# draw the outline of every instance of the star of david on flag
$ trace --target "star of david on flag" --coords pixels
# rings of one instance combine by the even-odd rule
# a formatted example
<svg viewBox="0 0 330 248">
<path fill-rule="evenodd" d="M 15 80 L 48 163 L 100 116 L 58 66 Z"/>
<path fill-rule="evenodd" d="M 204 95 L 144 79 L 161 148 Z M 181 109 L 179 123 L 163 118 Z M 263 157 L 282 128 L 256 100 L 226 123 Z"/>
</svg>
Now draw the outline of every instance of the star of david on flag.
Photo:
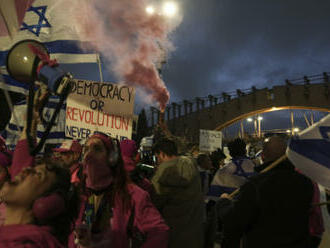
<svg viewBox="0 0 330 248">
<path fill-rule="evenodd" d="M 78 4 L 79 0 L 61 1 L 57 0 L 41 0 L 29 1 L 31 5 L 24 5 L 26 9 L 23 15 L 22 13 L 21 0 L 9 0 L 9 1 L 16 4 L 17 17 L 22 19 L 20 29 L 12 38 L 8 35 L 4 37 L 0 37 L 0 72 L 5 80 L 0 81 L 0 88 L 6 87 L 11 91 L 26 94 L 28 85 L 14 80 L 9 76 L 6 67 L 6 58 L 9 50 L 13 45 L 19 41 L 27 39 L 33 39 L 43 43 L 47 48 L 52 59 L 56 59 L 61 64 L 97 63 L 98 59 L 98 55 L 93 51 L 88 51 L 81 49 L 82 45 L 89 42 L 82 40 L 77 29 L 76 31 L 75 21 L 68 20 L 68 17 L 73 10 L 70 7 L 71 3 L 76 1 Z M 16 1 L 21 2 L 17 5 Z M 0 19 L 0 28 L 1 26 L 1 17 Z M 5 86 L 3 81 L 7 84 Z"/>
<path fill-rule="evenodd" d="M 330 119 L 330 115 L 328 115 L 315 124 L 302 132 L 297 136 L 292 138 L 289 143 L 287 151 L 287 155 L 289 159 L 300 171 L 313 180 L 318 183 L 327 188 L 330 188 Z"/>
<path fill-rule="evenodd" d="M 48 21 L 45 15 L 47 8 L 47 6 L 43 6 L 35 7 L 31 6 L 28 10 L 27 12 L 32 12 L 38 15 L 39 17 L 38 23 L 36 24 L 29 25 L 24 22 L 23 21 L 22 26 L 20 30 L 28 30 L 37 36 L 39 36 L 41 28 L 50 28 L 51 26 Z"/>
</svg>

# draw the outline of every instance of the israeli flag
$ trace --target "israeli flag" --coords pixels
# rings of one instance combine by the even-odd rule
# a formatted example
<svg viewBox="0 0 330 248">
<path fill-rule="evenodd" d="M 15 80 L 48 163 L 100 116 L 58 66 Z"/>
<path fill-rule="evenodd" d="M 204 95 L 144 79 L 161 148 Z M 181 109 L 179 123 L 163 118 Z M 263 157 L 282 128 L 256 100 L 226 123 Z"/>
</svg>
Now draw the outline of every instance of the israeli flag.
<svg viewBox="0 0 330 248">
<path fill-rule="evenodd" d="M 25 94 L 27 93 L 28 85 L 14 80 L 9 76 L 6 67 L 6 58 L 9 50 L 13 45 L 22 40 L 31 39 L 41 42 L 46 46 L 50 54 L 51 59 L 56 59 L 63 67 L 67 64 L 92 63 L 97 63 L 99 56 L 92 51 L 81 50 L 81 46 L 88 41 L 83 41 L 79 35 L 79 30 L 76 29 L 75 20 L 70 19 L 73 10 L 71 6 L 76 6 L 76 2 L 80 0 L 61 1 L 63 0 L 35 0 L 28 8 L 24 14 L 24 17 L 20 25 L 19 31 L 15 33 L 11 38 L 8 31 L 6 36 L 0 36 L 0 72 L 3 76 L 3 80 L 0 81 L 0 88 L 6 89 L 12 91 Z M 22 7 L 16 3 L 16 8 L 18 19 L 22 16 Z M 6 31 L 0 28 L 0 30 L 4 35 Z M 1 17 L 0 21 L 5 22 Z M 3 8 L 7 7 L 6 3 Z M 4 22 L 0 26 L 4 26 Z"/>
<path fill-rule="evenodd" d="M 51 59 L 56 59 L 60 65 L 64 67 L 69 64 L 90 63 L 98 63 L 99 56 L 92 51 L 87 51 L 80 48 L 89 41 L 82 40 L 76 27 L 75 22 L 80 20 L 73 20 L 71 13 L 78 10 L 73 8 L 80 0 L 23 0 L 5 0 L 0 1 L 0 88 L 19 93 L 27 94 L 29 85 L 23 82 L 19 82 L 10 77 L 6 69 L 6 59 L 8 52 L 13 45 L 22 40 L 31 39 L 41 42 L 46 46 L 50 54 Z M 5 130 L 1 134 L 6 140 L 6 144 L 13 149 L 17 142 L 19 135 L 24 123 L 24 116 L 26 116 L 26 102 L 22 102 L 14 107 L 15 119 L 13 115 Z M 57 119 L 56 124 L 52 129 L 45 143 L 58 144 L 62 143 L 65 137 L 65 104 L 61 110 Z M 44 118 L 49 121 L 55 109 L 56 103 L 60 100 L 56 97 L 52 97 L 44 110 Z M 37 135 L 40 139 L 44 130 L 43 126 L 39 124 Z M 15 31 L 15 25 L 19 25 L 18 30 Z M 8 30 L 3 29 L 6 25 Z M 87 18 L 85 15 L 80 18 Z M 6 16 L 1 14 L 6 13 Z"/>
<path fill-rule="evenodd" d="M 26 118 L 27 108 L 26 101 L 23 101 L 14 106 L 15 115 L 19 118 L 15 119 L 13 114 L 9 123 L 3 131 L 2 130 L 1 136 L 6 139 L 6 144 L 10 150 L 14 150 L 20 136 L 20 134 L 23 129 Z M 52 144 L 58 146 L 64 141 L 65 137 L 65 123 L 66 107 L 67 106 L 63 105 L 56 119 L 55 124 L 52 128 L 50 133 L 45 143 L 46 144 Z M 56 106 L 58 99 L 51 97 L 44 109 L 43 116 L 46 121 L 50 121 L 51 116 L 52 116 Z M 39 124 L 37 128 L 37 143 L 42 136 L 45 129 L 43 125 Z M 43 154 L 44 148 L 41 151 Z"/>
<path fill-rule="evenodd" d="M 330 188 L 330 141 L 329 137 L 330 131 L 330 115 L 328 115 L 322 119 L 318 122 L 301 132 L 298 136 L 292 138 L 290 139 L 287 151 L 287 155 L 290 161 L 304 174 L 309 177 L 314 181 L 318 183 L 327 188 Z"/>
</svg>

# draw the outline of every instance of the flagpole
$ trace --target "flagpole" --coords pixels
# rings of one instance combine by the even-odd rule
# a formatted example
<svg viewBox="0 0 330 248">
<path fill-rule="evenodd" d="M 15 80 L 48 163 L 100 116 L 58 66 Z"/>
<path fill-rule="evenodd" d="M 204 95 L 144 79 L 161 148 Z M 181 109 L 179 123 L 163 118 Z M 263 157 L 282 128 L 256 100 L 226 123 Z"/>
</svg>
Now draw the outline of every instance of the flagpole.
<svg viewBox="0 0 330 248">
<path fill-rule="evenodd" d="M 100 82 L 103 82 L 103 77 L 102 66 L 101 62 L 100 55 L 99 53 L 96 54 L 97 60 L 97 61 L 99 72 L 100 78 Z M 98 126 L 96 126 L 96 131 L 98 131 Z M 99 96 L 97 97 L 98 101 L 100 100 L 99 97 Z M 99 113 L 99 110 L 98 111 Z"/>
<path fill-rule="evenodd" d="M 97 55 L 97 61 L 99 72 L 100 78 L 100 82 L 103 82 L 103 77 L 102 66 L 99 53 L 97 53 L 96 57 Z"/>
<path fill-rule="evenodd" d="M 18 119 L 14 111 L 14 108 L 12 103 L 11 98 L 7 90 L 8 89 L 3 89 L 4 94 L 8 105 L 10 109 L 13 116 L 14 120 L 17 124 L 17 126 L 20 132 L 22 131 L 22 130 L 19 124 Z"/>
</svg>

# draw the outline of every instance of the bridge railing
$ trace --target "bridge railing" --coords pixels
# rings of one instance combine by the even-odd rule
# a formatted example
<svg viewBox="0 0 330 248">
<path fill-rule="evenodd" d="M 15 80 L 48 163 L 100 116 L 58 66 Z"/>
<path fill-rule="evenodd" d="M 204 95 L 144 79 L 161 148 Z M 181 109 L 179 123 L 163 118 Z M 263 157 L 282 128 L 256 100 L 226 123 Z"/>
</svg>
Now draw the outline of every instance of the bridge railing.
<svg viewBox="0 0 330 248">
<path fill-rule="evenodd" d="M 163 117 L 166 121 L 181 117 L 194 112 L 197 112 L 203 109 L 212 107 L 235 98 L 238 98 L 247 95 L 256 93 L 259 89 L 254 86 L 250 88 L 246 89 L 236 89 L 235 91 L 227 92 L 223 92 L 219 94 L 205 96 L 203 97 L 195 97 L 194 99 L 179 101 L 181 102 L 172 102 L 167 105 L 163 114 Z M 321 74 L 306 76 L 301 77 L 303 78 L 290 79 L 292 80 L 286 79 L 284 84 L 288 86 L 299 85 L 308 85 L 314 83 L 330 83 L 330 72 L 324 72 Z M 157 123 L 161 115 L 160 110 L 154 107 L 150 107 L 151 123 L 152 127 Z"/>
</svg>

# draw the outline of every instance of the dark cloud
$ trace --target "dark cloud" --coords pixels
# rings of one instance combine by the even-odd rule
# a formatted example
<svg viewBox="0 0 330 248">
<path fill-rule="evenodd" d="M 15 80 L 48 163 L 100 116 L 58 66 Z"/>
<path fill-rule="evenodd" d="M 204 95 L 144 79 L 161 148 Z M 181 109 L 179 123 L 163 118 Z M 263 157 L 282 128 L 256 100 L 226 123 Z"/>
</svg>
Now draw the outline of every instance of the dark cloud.
<svg viewBox="0 0 330 248">
<path fill-rule="evenodd" d="M 325 0 L 316 1 L 304 0 L 266 0 L 235 0 L 186 0 L 181 2 L 181 7 L 184 14 L 183 22 L 172 36 L 177 49 L 169 58 L 164 70 L 163 76 L 174 101 L 212 94 L 220 93 L 224 91 L 232 91 L 238 88 L 245 89 L 254 85 L 258 87 L 269 87 L 273 85 L 283 83 L 286 78 L 299 78 L 305 75 L 316 74 L 326 71 L 330 71 L 330 59 L 328 52 L 330 41 L 330 33 L 327 31 L 330 23 L 330 2 Z"/>
</svg>

